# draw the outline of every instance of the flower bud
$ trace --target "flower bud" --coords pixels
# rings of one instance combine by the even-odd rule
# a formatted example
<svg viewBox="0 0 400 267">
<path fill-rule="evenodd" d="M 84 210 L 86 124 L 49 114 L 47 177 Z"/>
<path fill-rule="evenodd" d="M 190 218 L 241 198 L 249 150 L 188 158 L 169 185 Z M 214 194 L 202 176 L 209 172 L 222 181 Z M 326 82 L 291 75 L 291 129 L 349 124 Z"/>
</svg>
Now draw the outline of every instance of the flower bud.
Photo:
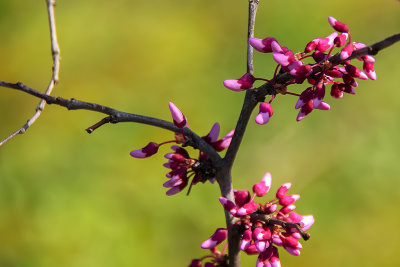
<svg viewBox="0 0 400 267">
<path fill-rule="evenodd" d="M 249 73 L 247 73 L 238 79 L 224 80 L 223 85 L 227 88 L 234 91 L 241 91 L 252 88 L 255 78 Z"/>
<path fill-rule="evenodd" d="M 201 248 L 206 249 L 210 249 L 215 247 L 222 242 L 227 238 L 227 229 L 222 228 L 218 228 L 212 236 L 201 244 Z"/>
<path fill-rule="evenodd" d="M 328 19 L 329 23 L 335 30 L 344 33 L 348 33 L 349 31 L 349 26 L 337 20 L 333 17 L 329 16 Z"/>
<path fill-rule="evenodd" d="M 157 153 L 158 151 L 159 146 L 157 143 L 151 142 L 143 148 L 138 150 L 131 151 L 130 154 L 132 157 L 139 158 L 146 158 L 151 156 Z"/>
<path fill-rule="evenodd" d="M 169 106 L 170 110 L 173 120 L 174 123 L 177 127 L 182 128 L 188 125 L 187 124 L 186 118 L 180 110 L 171 102 L 169 102 Z"/>
<path fill-rule="evenodd" d="M 268 122 L 270 118 L 273 114 L 273 110 L 269 102 L 262 102 L 259 106 L 259 114 L 256 116 L 255 121 L 258 124 L 262 125 L 268 123 Z"/>
</svg>

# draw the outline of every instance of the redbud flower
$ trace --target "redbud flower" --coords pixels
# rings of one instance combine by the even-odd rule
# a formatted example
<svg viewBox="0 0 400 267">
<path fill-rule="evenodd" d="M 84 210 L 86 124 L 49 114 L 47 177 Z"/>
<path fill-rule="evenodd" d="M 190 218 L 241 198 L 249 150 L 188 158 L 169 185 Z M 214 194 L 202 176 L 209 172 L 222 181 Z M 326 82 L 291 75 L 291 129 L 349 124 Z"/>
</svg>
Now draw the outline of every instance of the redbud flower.
<svg viewBox="0 0 400 267">
<path fill-rule="evenodd" d="M 269 172 L 265 174 L 261 181 L 262 182 L 256 183 L 253 187 L 253 192 L 258 196 L 256 197 L 261 197 L 265 195 L 269 190 L 271 186 L 271 182 L 272 178 L 271 179 L 271 175 Z"/>
<path fill-rule="evenodd" d="M 182 128 L 188 125 L 187 124 L 186 118 L 180 110 L 171 102 L 169 102 L 169 106 L 173 120 L 174 123 L 178 128 Z"/>
<path fill-rule="evenodd" d="M 336 31 L 325 38 L 319 39 L 318 44 L 316 48 L 318 51 L 323 52 L 327 51 L 328 50 L 334 45 L 334 40 L 338 35 Z"/>
<path fill-rule="evenodd" d="M 314 50 L 317 46 L 320 38 L 317 38 L 313 40 L 308 43 L 305 48 L 304 52 L 307 53 L 308 53 Z"/>
<path fill-rule="evenodd" d="M 264 102 L 259 105 L 259 114 L 256 116 L 255 121 L 258 124 L 264 124 L 268 123 L 270 118 L 273 114 L 273 110 L 269 102 Z"/>
<path fill-rule="evenodd" d="M 224 208 L 232 214 L 237 220 L 234 224 L 239 229 L 243 229 L 240 239 L 240 249 L 244 251 L 248 254 L 258 254 L 256 266 L 264 267 L 269 266 L 280 267 L 280 262 L 278 250 L 276 246 L 282 246 L 289 253 L 296 256 L 300 255 L 300 251 L 302 246 L 299 240 L 302 236 L 305 240 L 309 237 L 304 231 L 308 230 L 315 221 L 312 215 L 303 216 L 293 211 L 295 207 L 292 203 L 301 197 L 295 194 L 287 195 L 292 183 L 284 183 L 276 192 L 276 198 L 264 204 L 258 203 L 254 201 L 255 197 L 263 197 L 268 191 L 271 184 L 271 177 L 270 173 L 266 173 L 260 182 L 255 184 L 253 187 L 254 196 L 251 196 L 249 191 L 245 190 L 234 190 L 235 202 L 231 201 L 225 198 L 221 197 L 219 199 Z M 202 243 L 202 248 L 213 248 L 226 239 L 227 232 L 223 228 L 219 228 L 210 238 Z M 241 213 L 241 209 L 245 210 L 247 206 L 252 206 L 252 210 Z M 276 209 L 277 205 L 283 206 L 278 210 Z"/>
<path fill-rule="evenodd" d="M 376 80 L 377 78 L 376 73 L 374 69 L 374 63 L 366 62 L 364 62 L 363 65 L 363 69 L 368 78 L 372 80 Z"/>
<path fill-rule="evenodd" d="M 218 140 L 218 138 L 220 131 L 220 126 L 218 122 L 213 125 L 211 130 L 210 131 L 207 135 L 207 136 L 202 137 L 205 141 L 211 145 L 215 150 L 219 152 L 223 150 L 229 146 L 234 133 L 234 130 L 232 130 L 225 136 Z"/>
<path fill-rule="evenodd" d="M 276 41 L 276 39 L 271 37 L 267 37 L 263 39 L 253 38 L 249 38 L 249 42 L 252 47 L 256 50 L 263 53 L 267 53 L 272 52 L 271 43 L 274 41 Z"/>
<path fill-rule="evenodd" d="M 348 38 L 349 34 L 346 33 L 342 33 L 338 35 L 334 40 L 334 44 L 338 47 L 339 47 L 343 46 L 346 42 Z"/>
<path fill-rule="evenodd" d="M 252 88 L 255 78 L 249 73 L 247 73 L 238 79 L 225 80 L 223 83 L 225 87 L 231 90 L 236 91 L 241 91 Z"/>
<path fill-rule="evenodd" d="M 201 247 L 204 249 L 210 249 L 215 247 L 222 242 L 227 238 L 227 230 L 223 228 L 218 228 L 212 236 L 201 244 Z"/>
<path fill-rule="evenodd" d="M 328 19 L 330 25 L 336 30 L 343 33 L 343 32 L 348 33 L 349 31 L 349 26 L 337 20 L 333 17 L 330 16 Z"/>
<path fill-rule="evenodd" d="M 352 65 L 349 64 L 348 66 L 347 64 L 345 68 L 349 75 L 350 75 L 355 78 L 360 78 L 358 79 L 366 80 L 368 79 L 367 75 L 358 68 L 356 66 Z"/>
<path fill-rule="evenodd" d="M 340 59 L 344 60 L 351 56 L 352 53 L 354 49 L 354 45 L 353 44 L 350 44 L 346 45 L 340 53 Z"/>
<path fill-rule="evenodd" d="M 145 158 L 149 157 L 158 152 L 159 145 L 157 143 L 151 142 L 143 148 L 138 150 L 134 150 L 130 152 L 130 154 L 132 157 L 139 158 Z"/>
<path fill-rule="evenodd" d="M 272 41 L 271 46 L 273 53 L 273 58 L 279 65 L 283 66 L 287 66 L 294 61 L 294 56 L 293 52 L 286 47 L 281 47 L 278 43 L 277 41 Z"/>
<path fill-rule="evenodd" d="M 305 80 L 312 85 L 302 92 L 295 106 L 296 109 L 300 109 L 296 119 L 298 122 L 303 119 L 315 109 L 324 110 L 330 110 L 330 105 L 323 101 L 325 96 L 326 86 L 332 84 L 330 95 L 335 98 L 342 98 L 344 93 L 355 94 L 355 90 L 352 88 L 359 86 L 354 78 L 376 80 L 376 74 L 374 67 L 375 59 L 369 55 L 358 57 L 357 59 L 363 61 L 363 71 L 351 63 L 350 58 L 354 51 L 366 47 L 365 44 L 358 42 L 351 42 L 351 38 L 348 26 L 332 17 L 328 17 L 328 22 L 336 31 L 324 38 L 316 38 L 308 42 L 303 52 L 294 54 L 289 48 L 280 45 L 275 38 L 269 37 L 263 39 L 253 38 L 249 38 L 249 44 L 258 51 L 265 53 L 272 52 L 272 57 L 278 64 L 272 79 L 256 78 L 249 74 L 245 75 L 239 79 L 235 80 L 224 80 L 225 87 L 235 91 L 240 91 L 252 88 L 255 80 L 264 80 L 275 88 L 274 97 L 278 94 L 289 95 L 297 95 L 299 94 L 288 91 L 288 86 L 295 83 L 302 84 Z M 273 113 L 270 103 L 265 102 L 260 104 L 258 113 L 255 119 L 256 124 L 264 124 L 268 122 Z M 335 47 L 342 48 L 339 54 L 340 62 L 330 59 L 333 55 L 333 50 Z M 289 80 L 281 85 L 279 79 L 281 74 L 289 74 L 284 79 L 289 78 Z M 314 59 L 315 63 L 305 63 L 304 60 L 311 57 Z M 343 78 L 343 82 L 334 80 Z"/>
</svg>

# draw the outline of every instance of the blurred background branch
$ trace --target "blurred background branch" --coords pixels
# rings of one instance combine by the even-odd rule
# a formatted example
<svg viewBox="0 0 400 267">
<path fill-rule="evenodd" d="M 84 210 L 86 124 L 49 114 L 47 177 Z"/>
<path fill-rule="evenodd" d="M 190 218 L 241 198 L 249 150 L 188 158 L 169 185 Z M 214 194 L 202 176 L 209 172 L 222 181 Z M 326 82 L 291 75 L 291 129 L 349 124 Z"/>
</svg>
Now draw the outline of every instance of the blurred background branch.
<svg viewBox="0 0 400 267">
<path fill-rule="evenodd" d="M 49 26 L 50 30 L 51 48 L 52 57 L 53 61 L 52 70 L 52 75 L 48 86 L 45 92 L 46 95 L 50 95 L 52 92 L 54 87 L 58 82 L 59 78 L 60 58 L 60 50 L 57 38 L 55 19 L 54 8 L 56 4 L 55 0 L 46 0 L 48 14 Z M 14 132 L 10 135 L 1 141 L 0 142 L 0 147 L 13 138 L 19 134 L 24 134 L 29 127 L 36 122 L 36 121 L 40 116 L 45 107 L 45 101 L 42 99 L 37 106 L 35 114 L 19 129 Z"/>
</svg>

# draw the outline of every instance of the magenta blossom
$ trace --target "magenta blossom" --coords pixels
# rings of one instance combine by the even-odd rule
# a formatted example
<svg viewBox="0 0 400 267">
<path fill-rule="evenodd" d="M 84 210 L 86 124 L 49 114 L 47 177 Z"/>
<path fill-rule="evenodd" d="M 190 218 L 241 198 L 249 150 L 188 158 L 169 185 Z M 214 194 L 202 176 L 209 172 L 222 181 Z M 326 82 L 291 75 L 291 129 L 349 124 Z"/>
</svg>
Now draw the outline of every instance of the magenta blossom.
<svg viewBox="0 0 400 267">
<path fill-rule="evenodd" d="M 271 177 L 270 173 L 266 173 L 260 182 L 253 185 L 253 197 L 248 190 L 234 190 L 234 202 L 221 196 L 219 199 L 224 208 L 232 214 L 238 220 L 233 224 L 239 229 L 243 229 L 240 242 L 240 249 L 249 254 L 258 254 L 256 266 L 280 266 L 280 261 L 277 247 L 281 246 L 289 253 L 296 256 L 300 255 L 300 251 L 303 247 L 299 241 L 300 237 L 306 240 L 310 237 L 306 232 L 314 223 L 314 219 L 312 215 L 303 216 L 293 211 L 295 207 L 293 204 L 301 197 L 297 194 L 287 195 L 292 183 L 286 183 L 279 187 L 274 197 L 271 201 L 259 203 L 254 201 L 255 197 L 262 197 L 269 191 L 271 184 Z M 202 243 L 201 247 L 205 249 L 214 249 L 226 239 L 227 235 L 227 229 L 219 228 L 211 237 Z"/>
<path fill-rule="evenodd" d="M 165 175 L 169 180 L 162 185 L 165 187 L 170 188 L 166 194 L 169 195 L 173 195 L 178 193 L 184 189 L 189 183 L 189 179 L 193 178 L 190 184 L 189 191 L 191 187 L 199 182 L 205 183 L 207 180 L 213 183 L 215 180 L 215 170 L 212 166 L 206 154 L 200 152 L 197 159 L 190 157 L 188 152 L 183 147 L 177 146 L 172 146 L 173 153 L 169 153 L 164 156 L 169 160 L 163 166 L 172 170 Z M 220 129 L 219 123 L 215 123 L 208 134 L 201 138 L 208 143 L 217 151 L 221 151 L 229 146 L 233 135 L 233 130 L 231 131 L 225 136 L 218 140 Z"/>
<path fill-rule="evenodd" d="M 241 91 L 252 88 L 255 78 L 249 73 L 247 73 L 238 79 L 225 80 L 223 83 L 225 87 L 231 90 L 236 91 Z"/>
<path fill-rule="evenodd" d="M 147 158 L 157 153 L 161 145 L 172 143 L 177 143 L 171 147 L 173 151 L 172 153 L 168 153 L 164 156 L 169 160 L 163 166 L 171 170 L 165 176 L 169 179 L 162 185 L 168 189 L 166 193 L 168 195 L 173 195 L 180 192 L 189 185 L 188 195 L 192 186 L 200 182 L 205 183 L 207 180 L 214 184 L 215 178 L 215 170 L 208 157 L 204 152 L 200 152 L 197 158 L 194 158 L 189 155 L 188 151 L 179 145 L 183 146 L 187 144 L 188 138 L 184 135 L 183 127 L 187 127 L 187 122 L 186 118 L 180 110 L 170 101 L 169 106 L 175 126 L 181 128 L 181 132 L 175 133 L 175 139 L 159 143 L 151 142 L 141 149 L 131 151 L 130 156 L 137 158 Z M 218 152 L 222 151 L 229 146 L 233 136 L 234 130 L 219 139 L 220 127 L 219 123 L 215 123 L 208 134 L 201 138 Z"/>
<path fill-rule="evenodd" d="M 356 79 L 360 79 L 364 80 L 368 79 L 375 80 L 377 78 L 374 66 L 375 59 L 369 55 L 358 57 L 357 59 L 363 62 L 362 70 L 359 68 L 349 59 L 356 50 L 366 47 L 366 45 L 359 42 L 352 42 L 349 27 L 345 24 L 333 17 L 329 17 L 328 22 L 335 31 L 326 37 L 322 38 L 315 38 L 307 43 L 303 52 L 295 53 L 288 48 L 280 45 L 277 40 L 272 37 L 267 37 L 263 39 L 255 38 L 249 38 L 249 44 L 256 50 L 263 53 L 271 53 L 274 60 L 278 65 L 272 78 L 256 78 L 247 73 L 241 78 L 237 80 L 228 80 L 224 81 L 224 85 L 231 90 L 240 91 L 247 89 L 256 90 L 260 88 L 251 89 L 255 80 L 264 81 L 273 86 L 272 99 L 268 102 L 262 102 L 259 107 L 259 112 L 255 119 L 257 124 L 264 124 L 268 122 L 273 114 L 271 104 L 278 94 L 287 95 L 295 95 L 299 97 L 295 107 L 296 109 L 300 109 L 296 119 L 298 122 L 303 119 L 315 109 L 322 110 L 330 110 L 330 105 L 324 102 L 327 94 L 325 91 L 330 89 L 330 95 L 334 98 L 341 98 L 346 94 L 356 94 L 354 88 L 358 86 Z M 302 84 L 305 83 L 311 84 L 301 93 L 288 92 L 287 87 L 292 84 Z M 289 74 L 284 78 L 289 80 L 284 83 L 277 81 L 278 75 Z M 335 60 L 331 60 L 335 48 L 341 48 Z M 315 62 L 307 63 L 305 59 L 313 59 Z M 336 61 L 339 57 L 341 61 Z"/>
<path fill-rule="evenodd" d="M 255 120 L 257 124 L 265 124 L 269 122 L 270 118 L 273 114 L 273 110 L 269 102 L 261 102 L 259 106 L 259 113 L 256 117 Z"/>
<path fill-rule="evenodd" d="M 174 124 L 179 128 L 187 127 L 187 123 L 186 118 L 180 110 L 171 102 L 169 102 L 169 106 L 173 120 Z"/>
</svg>

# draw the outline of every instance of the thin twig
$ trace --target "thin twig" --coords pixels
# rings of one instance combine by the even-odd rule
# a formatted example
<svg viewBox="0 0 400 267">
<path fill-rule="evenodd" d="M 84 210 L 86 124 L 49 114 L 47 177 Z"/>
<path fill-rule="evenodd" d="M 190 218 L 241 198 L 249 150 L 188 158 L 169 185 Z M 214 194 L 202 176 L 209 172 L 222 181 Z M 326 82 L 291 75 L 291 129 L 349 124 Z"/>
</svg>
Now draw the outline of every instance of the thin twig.
<svg viewBox="0 0 400 267">
<path fill-rule="evenodd" d="M 53 64 L 52 67 L 52 74 L 51 79 L 45 93 L 46 95 L 50 95 L 54 87 L 58 82 L 59 78 L 60 58 L 60 52 L 59 45 L 57 39 L 54 10 L 55 4 L 55 0 L 46 0 L 48 13 L 49 23 L 50 28 L 51 48 Z M 19 134 L 24 134 L 31 125 L 35 123 L 40 116 L 46 104 L 44 100 L 41 100 L 36 108 L 36 112 L 22 127 L 10 135 L 0 142 L 0 147 L 13 138 Z"/>
<path fill-rule="evenodd" d="M 60 97 L 56 97 L 40 92 L 21 83 L 11 83 L 0 81 L 0 86 L 15 89 L 29 94 L 42 99 L 49 104 L 55 104 L 66 108 L 69 110 L 79 110 L 83 109 L 101 113 L 109 115 L 110 119 L 103 119 L 105 121 L 97 123 L 89 128 L 95 129 L 103 125 L 108 120 L 112 123 L 127 122 L 135 122 L 154 126 L 175 132 L 181 132 L 181 129 L 177 127 L 172 123 L 159 119 L 151 117 L 140 115 L 124 112 L 105 106 L 99 104 L 82 101 L 75 99 L 65 99 Z M 194 147 L 204 152 L 210 159 L 216 168 L 220 166 L 222 160 L 218 153 L 206 142 L 199 136 L 188 128 L 184 127 L 184 134 L 192 140 Z"/>
<path fill-rule="evenodd" d="M 236 125 L 235 132 L 230 145 L 224 158 L 224 163 L 228 169 L 231 169 L 243 137 L 245 131 L 251 114 L 253 110 L 258 102 L 258 99 L 254 98 L 251 90 L 247 90 L 239 118 Z M 253 73 L 253 49 L 249 43 L 249 38 L 254 37 L 254 33 L 255 19 L 258 6 L 258 0 L 249 0 L 249 13 L 248 24 L 247 47 L 247 72 L 251 74 Z"/>
<path fill-rule="evenodd" d="M 111 118 L 113 117 L 110 116 L 106 117 L 101 120 L 95 124 L 91 126 L 86 129 L 87 133 L 91 133 L 98 128 L 103 125 L 110 122 L 113 119 Z"/>
</svg>

